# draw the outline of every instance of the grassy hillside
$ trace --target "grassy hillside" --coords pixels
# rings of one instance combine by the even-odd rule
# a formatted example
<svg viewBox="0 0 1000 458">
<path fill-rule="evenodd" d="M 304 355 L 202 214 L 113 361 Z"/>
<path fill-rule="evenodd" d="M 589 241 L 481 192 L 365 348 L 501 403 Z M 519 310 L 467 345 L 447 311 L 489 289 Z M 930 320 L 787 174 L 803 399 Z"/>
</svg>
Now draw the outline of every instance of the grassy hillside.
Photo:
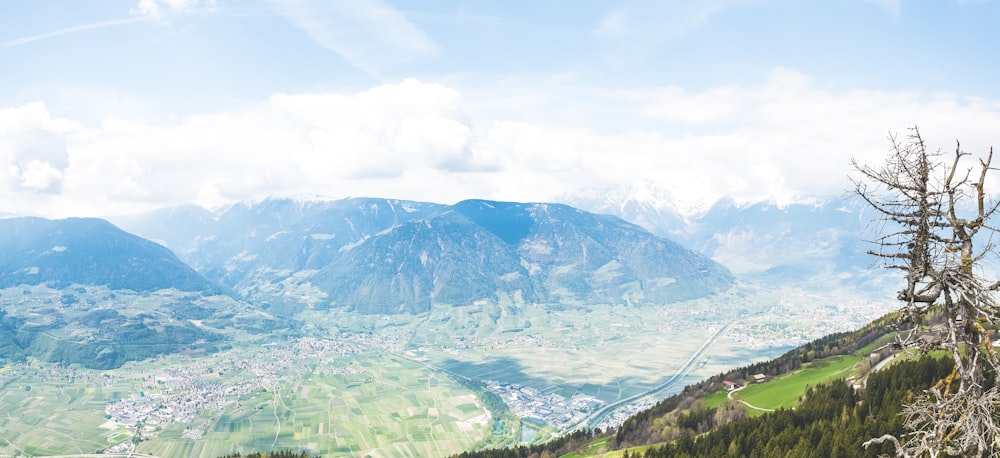
<svg viewBox="0 0 1000 458">
<path fill-rule="evenodd" d="M 794 410 L 783 409 L 754 418 L 748 418 L 723 425 L 702 436 L 685 435 L 677 440 L 645 450 L 640 456 L 648 458 L 671 457 L 762 457 L 780 456 L 803 457 L 866 457 L 887 456 L 893 452 L 890 444 L 884 444 L 866 449 L 861 444 L 869 439 L 885 434 L 903 434 L 901 411 L 904 400 L 925 389 L 948 374 L 953 366 L 948 358 L 926 357 L 916 361 L 906 361 L 870 375 L 864 390 L 855 390 L 841 379 L 809 388 Z"/>
<path fill-rule="evenodd" d="M 949 372 L 951 361 L 929 357 L 899 362 L 872 374 L 870 355 L 894 334 L 895 315 L 888 315 L 855 332 L 834 334 L 792 350 L 776 359 L 732 370 L 687 387 L 684 391 L 629 419 L 615 432 L 580 432 L 547 444 L 461 454 L 460 457 L 523 457 L 556 456 L 579 457 L 658 456 L 877 456 L 881 453 L 891 453 L 889 449 L 863 450 L 861 442 L 881 434 L 901 432 L 899 412 L 904 399 L 926 388 Z M 730 394 L 724 389 L 724 381 L 736 382 L 741 388 Z M 766 375 L 765 383 L 752 383 L 755 374 Z"/>
</svg>

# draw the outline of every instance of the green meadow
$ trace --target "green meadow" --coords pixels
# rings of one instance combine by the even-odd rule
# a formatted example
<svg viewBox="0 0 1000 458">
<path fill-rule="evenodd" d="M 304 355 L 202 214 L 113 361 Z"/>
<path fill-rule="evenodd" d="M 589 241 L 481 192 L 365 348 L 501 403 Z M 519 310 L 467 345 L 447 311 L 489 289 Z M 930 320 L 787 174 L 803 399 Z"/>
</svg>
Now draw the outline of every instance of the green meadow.
<svg viewBox="0 0 1000 458">
<path fill-rule="evenodd" d="M 892 338 L 890 335 L 868 345 L 849 355 L 835 356 L 821 359 L 805 364 L 798 370 L 785 374 L 763 383 L 753 384 L 733 394 L 734 398 L 739 399 L 762 409 L 793 408 L 809 386 L 815 386 L 835 379 L 864 378 L 869 368 L 867 358 L 872 351 Z M 749 408 L 749 414 L 756 416 L 765 412 Z M 719 395 L 714 393 L 709 398 L 715 403 Z"/>
<path fill-rule="evenodd" d="M 853 355 L 826 358 L 808 363 L 803 368 L 787 374 L 782 375 L 764 383 L 753 384 L 736 393 L 734 397 L 759 408 L 768 409 L 790 408 L 794 407 L 808 386 L 814 386 L 838 378 L 846 378 L 855 375 L 855 366 L 865 358 Z M 751 409 L 751 414 L 759 411 Z"/>
</svg>

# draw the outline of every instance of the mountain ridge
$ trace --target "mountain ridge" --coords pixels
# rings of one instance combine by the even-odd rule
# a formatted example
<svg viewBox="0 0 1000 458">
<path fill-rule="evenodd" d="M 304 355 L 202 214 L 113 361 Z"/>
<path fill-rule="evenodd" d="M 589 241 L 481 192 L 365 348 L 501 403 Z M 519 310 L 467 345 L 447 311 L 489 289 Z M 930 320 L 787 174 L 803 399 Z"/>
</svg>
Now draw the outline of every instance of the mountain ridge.
<svg viewBox="0 0 1000 458">
<path fill-rule="evenodd" d="M 171 222 L 162 212 L 145 223 L 136 219 L 129 228 L 152 239 L 162 239 L 176 226 L 191 228 L 207 223 L 200 234 L 189 234 L 188 241 L 173 241 L 174 249 L 200 272 L 248 296 L 253 295 L 292 314 L 302 310 L 282 283 L 296 275 L 296 286 L 321 291 L 324 298 L 314 300 L 312 307 L 344 307 L 364 313 L 422 313 L 435 303 L 457 305 L 504 298 L 528 301 L 608 301 L 626 303 L 667 302 L 709 294 L 732 285 L 732 275 L 723 267 L 674 242 L 660 238 L 635 225 L 613 217 L 593 214 L 561 204 L 504 202 L 472 199 L 449 205 L 379 198 L 353 198 L 330 201 L 296 201 L 288 199 L 266 199 L 257 203 L 238 203 L 191 224 L 185 223 L 185 213 L 172 212 L 178 218 Z"/>
<path fill-rule="evenodd" d="M 169 250 L 158 244 L 128 233 L 104 220 L 93 218 L 74 218 L 55 220 L 33 217 L 0 219 L 0 288 L 48 283 L 65 286 L 75 283 L 89 285 L 105 285 L 112 289 L 130 289 L 142 292 L 171 288 L 186 291 L 220 292 L 219 288 L 182 262 Z"/>
</svg>

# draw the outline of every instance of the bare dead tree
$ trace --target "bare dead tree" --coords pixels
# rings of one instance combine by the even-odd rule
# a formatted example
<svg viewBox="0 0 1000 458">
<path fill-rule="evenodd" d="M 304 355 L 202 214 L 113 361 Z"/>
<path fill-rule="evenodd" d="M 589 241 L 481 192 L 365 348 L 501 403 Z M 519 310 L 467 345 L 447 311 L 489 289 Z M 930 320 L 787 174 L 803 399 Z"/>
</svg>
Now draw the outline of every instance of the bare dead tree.
<svg viewBox="0 0 1000 458">
<path fill-rule="evenodd" d="M 1000 392 L 988 374 L 996 374 L 1000 364 L 992 344 L 991 333 L 1000 318 L 1000 304 L 993 294 L 1000 288 L 1000 282 L 989 283 L 976 272 L 981 260 L 994 252 L 991 234 L 998 231 L 989 224 L 1000 202 L 990 200 L 985 191 L 986 178 L 996 169 L 991 167 L 992 148 L 985 159 L 979 159 L 978 168 L 963 166 L 969 156 L 957 142 L 953 160 L 946 164 L 941 153 L 929 153 L 918 129 L 914 126 L 904 142 L 891 135 L 892 148 L 886 163 L 877 169 L 853 163 L 864 179 L 855 182 L 855 190 L 879 215 L 882 233 L 875 243 L 877 249 L 868 251 L 887 267 L 904 271 L 906 284 L 897 296 L 903 303 L 902 320 L 913 325 L 908 332 L 900 332 L 894 345 L 918 347 L 925 351 L 938 348 L 949 351 L 955 364 L 953 372 L 904 408 L 905 426 L 911 431 L 902 437 L 887 435 L 864 442 L 865 448 L 874 443 L 891 442 L 899 457 L 936 456 L 1000 456 L 1000 424 L 997 420 Z M 940 313 L 947 319 L 943 337 L 932 345 L 915 337 L 916 325 L 933 313 Z"/>
</svg>

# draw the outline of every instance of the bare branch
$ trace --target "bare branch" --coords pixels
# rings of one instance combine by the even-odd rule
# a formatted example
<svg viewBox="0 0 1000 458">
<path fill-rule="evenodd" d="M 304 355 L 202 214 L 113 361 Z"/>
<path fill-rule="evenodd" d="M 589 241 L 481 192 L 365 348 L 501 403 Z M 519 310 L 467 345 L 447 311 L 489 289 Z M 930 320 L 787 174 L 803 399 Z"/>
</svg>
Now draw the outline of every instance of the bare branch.
<svg viewBox="0 0 1000 458">
<path fill-rule="evenodd" d="M 1000 360 L 992 349 L 991 334 L 981 323 L 1000 323 L 1000 303 L 993 294 L 1000 290 L 1000 280 L 986 282 L 975 275 L 976 267 L 994 248 L 992 234 L 998 232 L 989 221 L 1000 206 L 1000 200 L 991 200 L 985 193 L 987 179 L 996 168 L 992 168 L 992 148 L 985 159 L 979 159 L 979 171 L 962 166 L 968 156 L 957 141 L 952 160 L 947 164 L 940 162 L 940 154 L 928 152 L 918 129 L 914 126 L 903 143 L 890 134 L 891 149 L 884 165 L 879 170 L 853 163 L 867 181 L 855 182 L 855 190 L 880 216 L 882 235 L 876 239 L 877 249 L 867 252 L 886 261 L 887 267 L 905 271 L 906 286 L 897 296 L 904 304 L 902 318 L 919 326 L 930 313 L 941 314 L 946 319 L 945 336 L 933 346 L 914 338 L 915 327 L 904 337 L 897 333 L 894 347 L 918 346 L 923 350 L 941 348 L 949 352 L 955 365 L 954 372 L 905 408 L 906 426 L 911 432 L 901 437 L 885 435 L 864 444 L 893 443 L 898 456 L 937 456 L 941 454 L 969 456 L 1000 456 L 1000 426 L 994 416 L 1000 406 L 1000 396 L 994 386 L 987 386 L 986 368 L 1000 373 Z M 978 234 L 985 229 L 991 236 L 977 250 Z"/>
</svg>

